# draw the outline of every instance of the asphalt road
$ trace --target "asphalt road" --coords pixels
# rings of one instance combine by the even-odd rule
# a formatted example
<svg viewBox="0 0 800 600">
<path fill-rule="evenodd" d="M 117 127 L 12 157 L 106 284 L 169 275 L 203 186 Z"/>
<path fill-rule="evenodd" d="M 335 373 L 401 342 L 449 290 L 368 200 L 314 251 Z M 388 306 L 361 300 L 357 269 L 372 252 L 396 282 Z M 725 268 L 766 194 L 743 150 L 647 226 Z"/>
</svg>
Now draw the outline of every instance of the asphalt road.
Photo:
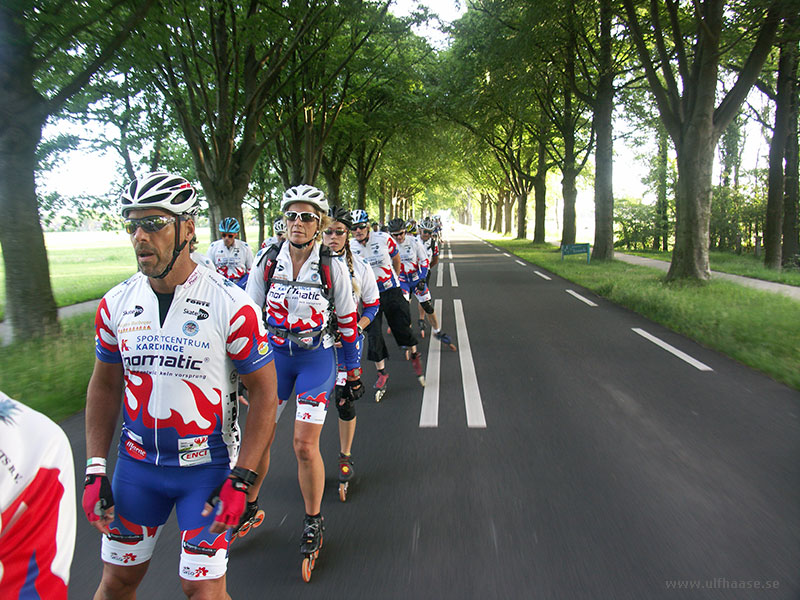
<svg viewBox="0 0 800 600">
<path fill-rule="evenodd" d="M 380 405 L 367 398 L 360 400 L 354 453 L 356 475 L 347 504 L 337 499 L 336 458 L 339 449 L 335 413 L 330 414 L 321 439 L 328 475 L 323 511 L 326 521 L 325 543 L 310 584 L 301 581 L 299 541 L 303 513 L 291 443 L 291 409 L 279 422 L 271 469 L 260 499 L 267 516 L 264 524 L 231 547 L 227 587 L 233 598 L 551 598 L 555 599 L 800 598 L 800 394 L 762 375 L 472 237 L 454 237 L 443 252 L 442 285 L 432 291 L 441 302 L 443 326 L 461 348 L 457 354 L 422 342 L 429 379 L 426 395 L 398 350 L 389 362 L 389 391 Z M 176 523 L 169 521 L 138 597 L 153 599 L 180 598 Z M 100 579 L 99 536 L 81 517 L 69 598 L 90 598 Z M 85 461 L 82 414 L 62 423 L 72 440 L 78 473 Z M 365 380 L 372 384 L 375 367 L 365 363 Z"/>
</svg>

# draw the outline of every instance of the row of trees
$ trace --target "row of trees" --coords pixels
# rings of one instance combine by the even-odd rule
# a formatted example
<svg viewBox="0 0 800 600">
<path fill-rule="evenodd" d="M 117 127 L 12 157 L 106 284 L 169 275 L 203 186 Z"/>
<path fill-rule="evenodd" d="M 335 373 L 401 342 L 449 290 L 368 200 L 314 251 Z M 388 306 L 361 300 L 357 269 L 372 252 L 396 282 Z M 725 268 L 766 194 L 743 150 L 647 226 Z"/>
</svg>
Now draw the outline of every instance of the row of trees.
<svg viewBox="0 0 800 600">
<path fill-rule="evenodd" d="M 0 238 L 6 270 L 7 311 L 16 338 L 58 330 L 38 207 L 58 205 L 58 198 L 37 198 L 34 174 L 52 148 L 39 144 L 45 122 L 65 118 L 102 125 L 92 142 L 118 151 L 124 169 L 119 184 L 145 170 L 170 168 L 200 181 L 212 227 L 225 216 L 243 217 L 242 205 L 251 204 L 262 224 L 274 209 L 280 189 L 302 182 L 324 185 L 332 201 L 373 208 L 379 220 L 411 214 L 424 191 L 431 205 L 453 204 L 453 194 L 431 194 L 430 189 L 472 189 L 471 198 L 480 204 L 482 225 L 490 218 L 527 237 L 527 197 L 534 194 L 533 239 L 544 242 L 548 172 L 561 172 L 562 243 L 574 242 L 577 179 L 593 171 L 595 196 L 595 258 L 612 258 L 614 245 L 613 148 L 615 111 L 659 134 L 658 164 L 666 163 L 671 146 L 678 167 L 674 185 L 668 185 L 666 168 L 656 170 L 658 245 L 675 240 L 670 278 L 708 279 L 708 244 L 730 243 L 722 225 L 732 209 L 713 221 L 711 169 L 717 141 L 735 120 L 752 86 L 773 94 L 774 113 L 764 245 L 769 258 L 788 254 L 797 237 L 797 180 L 790 167 L 797 164 L 797 0 L 664 0 L 555 0 L 549 4 L 519 0 L 470 0 L 466 14 L 451 27 L 452 47 L 438 53 L 411 28 L 428 16 L 423 12 L 401 19 L 389 13 L 389 0 L 178 0 L 166 4 L 145 0 L 87 0 L 77 5 L 54 0 L 0 4 Z M 724 197 L 737 201 L 735 152 L 731 150 Z M 75 139 L 56 139 L 67 148 Z M 457 211 L 466 215 L 462 195 Z"/>
<path fill-rule="evenodd" d="M 402 199 L 424 188 L 433 172 L 424 161 L 436 144 L 427 144 L 413 154 L 387 148 L 393 138 L 403 143 L 432 136 L 423 123 L 428 101 L 420 73 L 431 58 L 431 47 L 410 28 L 426 14 L 399 19 L 388 13 L 388 1 L 251 0 L 242 4 L 231 0 L 156 2 L 149 0 L 89 0 L 76 7 L 58 0 L 45 0 L 29 3 L 13 2 L 0 5 L 0 238 L 6 270 L 7 312 L 16 338 L 57 331 L 57 313 L 50 285 L 34 180 L 42 128 L 48 119 L 66 117 L 101 124 L 116 134 L 93 141 L 119 151 L 125 170 L 120 183 L 147 169 L 173 168 L 200 181 L 212 225 L 228 215 L 242 219 L 242 206 L 247 201 L 264 215 L 277 188 L 324 179 L 332 201 L 338 201 L 345 169 L 351 170 L 356 190 L 354 205 L 365 207 L 368 186 L 381 160 L 381 214 L 409 204 Z"/>
<path fill-rule="evenodd" d="M 517 213 L 517 237 L 526 237 L 528 193 L 534 191 L 534 242 L 544 241 L 546 178 L 551 169 L 560 171 L 563 202 L 562 243 L 575 242 L 576 179 L 593 165 L 595 213 L 594 258 L 613 258 L 615 209 L 612 185 L 614 111 L 658 139 L 653 181 L 658 201 L 653 211 L 654 233 L 660 247 L 675 239 L 669 278 L 709 279 L 708 252 L 713 232 L 717 244 L 730 245 L 735 236 L 721 231 L 720 222 L 731 222 L 735 207 L 712 222 L 712 169 L 717 145 L 725 133 L 722 156 L 724 179 L 716 195 L 721 209 L 743 195 L 733 175 L 741 161 L 736 131 L 746 98 L 755 85 L 773 102 L 770 146 L 767 209 L 763 221 L 766 265 L 777 268 L 798 253 L 797 181 L 798 93 L 797 63 L 800 5 L 796 0 L 735 2 L 722 0 L 645 2 L 636 0 L 561 0 L 545 4 L 514 0 L 474 0 L 467 14 L 453 27 L 454 43 L 442 69 L 441 115 L 464 128 L 464 146 L 473 150 L 467 170 L 482 192 L 482 220 L 490 205 L 509 222 L 512 205 Z M 667 161 L 674 152 L 677 177 L 672 187 L 668 179 Z M 670 191 L 674 214 L 674 228 L 670 228 Z"/>
</svg>

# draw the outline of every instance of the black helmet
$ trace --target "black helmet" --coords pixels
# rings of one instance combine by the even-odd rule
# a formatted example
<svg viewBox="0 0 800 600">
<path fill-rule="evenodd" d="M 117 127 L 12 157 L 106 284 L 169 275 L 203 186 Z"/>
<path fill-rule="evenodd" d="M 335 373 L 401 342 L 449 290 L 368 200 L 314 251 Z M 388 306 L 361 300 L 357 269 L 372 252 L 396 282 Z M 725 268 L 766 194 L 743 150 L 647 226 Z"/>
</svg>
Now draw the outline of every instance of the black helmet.
<svg viewBox="0 0 800 600">
<path fill-rule="evenodd" d="M 348 230 L 352 229 L 353 225 L 353 221 L 351 216 L 351 212 L 343 207 L 339 206 L 332 206 L 328 212 L 329 217 L 335 221 L 341 222 L 346 226 Z"/>
<path fill-rule="evenodd" d="M 388 230 L 391 233 L 395 233 L 402 232 L 406 230 L 406 226 L 404 220 L 400 218 L 395 218 L 390 220 L 387 224 Z"/>
</svg>

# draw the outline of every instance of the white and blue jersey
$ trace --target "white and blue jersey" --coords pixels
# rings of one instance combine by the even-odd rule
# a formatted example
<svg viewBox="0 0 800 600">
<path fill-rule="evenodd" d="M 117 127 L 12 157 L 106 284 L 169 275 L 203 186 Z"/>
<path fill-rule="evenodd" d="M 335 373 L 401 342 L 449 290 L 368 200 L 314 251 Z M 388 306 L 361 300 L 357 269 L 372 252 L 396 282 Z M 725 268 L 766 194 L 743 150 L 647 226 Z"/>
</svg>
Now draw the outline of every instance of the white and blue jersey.
<svg viewBox="0 0 800 600">
<path fill-rule="evenodd" d="M 400 256 L 401 266 L 399 277 L 402 287 L 406 292 L 417 285 L 419 281 L 425 281 L 427 274 L 429 261 L 425 249 L 419 240 L 415 237 L 407 234 L 403 242 L 397 243 L 397 248 Z"/>
<path fill-rule="evenodd" d="M 103 362 L 122 364 L 124 371 L 123 425 L 119 448 L 120 457 L 161 466 L 190 467 L 201 465 L 229 467 L 234 464 L 239 451 L 240 434 L 237 420 L 238 374 L 252 373 L 273 360 L 259 309 L 234 283 L 199 265 L 183 284 L 177 286 L 163 325 L 160 321 L 158 299 L 146 277 L 139 273 L 113 288 L 102 299 L 96 313 L 96 357 Z"/>
<path fill-rule="evenodd" d="M 393 267 L 392 259 L 398 252 L 396 244 L 390 235 L 384 232 L 370 232 L 368 237 L 364 244 L 353 238 L 349 243 L 353 254 L 362 258 L 372 267 L 378 288 L 381 293 L 400 286 L 400 281 Z"/>
</svg>

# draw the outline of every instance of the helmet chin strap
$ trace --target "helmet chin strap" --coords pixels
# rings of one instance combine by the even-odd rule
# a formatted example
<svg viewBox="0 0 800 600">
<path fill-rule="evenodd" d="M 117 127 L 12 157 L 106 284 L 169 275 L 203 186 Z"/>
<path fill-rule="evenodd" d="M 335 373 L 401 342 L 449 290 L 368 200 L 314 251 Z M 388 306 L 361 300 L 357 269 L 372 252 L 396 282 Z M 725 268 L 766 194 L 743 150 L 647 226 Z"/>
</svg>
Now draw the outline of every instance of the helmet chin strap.
<svg viewBox="0 0 800 600">
<path fill-rule="evenodd" d="M 172 259 L 160 275 L 153 277 L 155 279 L 162 279 L 166 277 L 172 269 L 178 257 L 188 242 L 187 240 L 179 244 L 180 238 L 180 225 L 181 219 L 177 216 L 175 226 L 175 244 Z"/>
<path fill-rule="evenodd" d="M 314 242 L 318 236 L 319 234 L 319 230 L 317 230 L 312 238 L 310 238 L 307 242 L 300 244 L 293 242 L 289 239 L 289 243 L 294 247 L 298 249 L 302 249 L 308 246 Z"/>
</svg>

